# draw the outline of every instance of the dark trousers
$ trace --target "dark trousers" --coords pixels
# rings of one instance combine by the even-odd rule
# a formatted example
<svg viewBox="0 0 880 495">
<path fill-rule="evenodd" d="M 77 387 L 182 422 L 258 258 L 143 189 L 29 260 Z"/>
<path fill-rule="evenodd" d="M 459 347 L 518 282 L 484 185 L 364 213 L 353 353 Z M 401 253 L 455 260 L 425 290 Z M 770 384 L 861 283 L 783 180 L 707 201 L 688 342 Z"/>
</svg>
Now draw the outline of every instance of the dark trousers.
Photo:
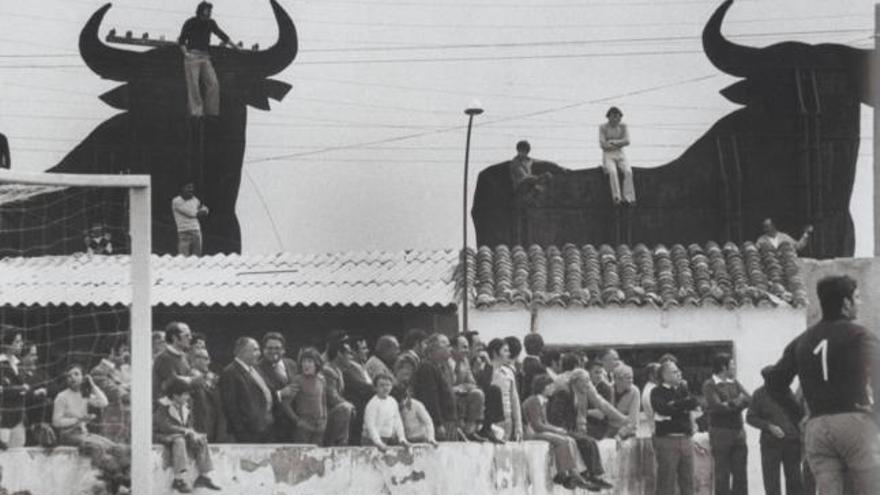
<svg viewBox="0 0 880 495">
<path fill-rule="evenodd" d="M 737 429 L 710 427 L 709 432 L 710 444 L 714 462 L 715 495 L 747 495 L 748 491 L 747 472 L 747 449 L 745 432 L 742 428 Z"/>
<path fill-rule="evenodd" d="M 678 486 L 680 495 L 694 495 L 694 447 L 691 436 L 653 436 L 653 442 L 657 464 L 657 478 L 656 495 L 676 495 Z"/>
<path fill-rule="evenodd" d="M 604 469 L 602 465 L 601 458 L 597 442 L 594 438 L 583 434 L 573 434 L 576 444 L 586 468 L 590 475 L 599 477 L 604 474 Z"/>
<path fill-rule="evenodd" d="M 275 441 L 273 437 L 274 435 L 274 428 L 271 426 L 262 431 L 240 431 L 234 433 L 235 442 L 242 444 L 261 444 L 272 443 Z"/>
<path fill-rule="evenodd" d="M 490 429 L 493 423 L 504 421 L 504 414 L 501 391 L 499 387 L 494 385 L 490 385 L 483 390 L 485 398 L 485 409 L 483 417 L 483 430 L 487 430 Z"/>
<path fill-rule="evenodd" d="M 782 440 L 774 439 L 761 440 L 761 457 L 763 480 L 766 495 L 781 495 L 780 472 L 780 464 L 785 477 L 786 495 L 800 495 L 804 494 L 801 472 L 801 445 L 799 439 L 786 439 Z"/>
</svg>

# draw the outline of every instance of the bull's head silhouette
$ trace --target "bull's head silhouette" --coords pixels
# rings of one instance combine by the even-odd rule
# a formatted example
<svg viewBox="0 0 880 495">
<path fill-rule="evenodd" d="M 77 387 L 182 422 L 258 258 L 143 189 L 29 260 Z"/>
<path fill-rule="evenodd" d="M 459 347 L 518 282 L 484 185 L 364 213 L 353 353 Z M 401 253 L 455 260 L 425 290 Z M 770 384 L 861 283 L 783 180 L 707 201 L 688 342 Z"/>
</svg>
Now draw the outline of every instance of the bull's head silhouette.
<svg viewBox="0 0 880 495">
<path fill-rule="evenodd" d="M 171 44 L 141 52 L 120 49 L 109 46 L 100 40 L 98 32 L 110 4 L 105 5 L 94 13 L 81 31 L 79 45 L 81 56 L 90 69 L 103 78 L 125 83 L 99 97 L 108 105 L 125 111 L 104 122 L 58 164 L 52 171 L 98 173 L 138 173 L 151 175 L 153 187 L 153 227 L 154 251 L 161 253 L 174 252 L 176 232 L 170 210 L 170 202 L 184 179 L 198 179 L 201 183 L 197 195 L 211 208 L 211 213 L 203 224 L 206 253 L 241 251 L 241 234 L 235 210 L 241 178 L 245 145 L 248 106 L 269 111 L 269 99 L 280 101 L 292 87 L 288 84 L 268 78 L 290 65 L 297 53 L 298 41 L 294 23 L 276 0 L 270 1 L 278 29 L 278 38 L 272 46 L 264 50 L 241 51 L 216 47 L 210 48 L 210 55 L 220 86 L 220 118 L 208 118 L 201 129 L 191 123 L 187 109 L 183 57 L 178 46 Z"/>
<path fill-rule="evenodd" d="M 839 44 L 822 44 L 814 45 L 798 42 L 785 42 L 762 48 L 749 47 L 733 43 L 720 33 L 723 20 L 734 0 L 727 0 L 717 9 L 704 28 L 703 35 L 704 51 L 711 62 L 724 73 L 745 79 L 722 90 L 722 94 L 732 102 L 746 105 L 755 104 L 789 113 L 793 103 L 799 106 L 803 104 L 806 111 L 815 110 L 814 106 L 818 97 L 821 110 L 834 110 L 827 99 L 842 96 L 851 103 L 861 102 L 872 104 L 872 95 L 870 82 L 872 51 L 859 49 Z M 811 74 L 803 71 L 821 71 L 825 74 L 835 73 L 839 76 L 836 81 L 827 81 L 817 87 L 812 87 Z M 789 73 L 782 80 L 791 83 L 795 91 L 779 87 L 780 72 Z M 795 79 L 798 75 L 794 71 L 802 71 L 800 81 Z"/>
</svg>

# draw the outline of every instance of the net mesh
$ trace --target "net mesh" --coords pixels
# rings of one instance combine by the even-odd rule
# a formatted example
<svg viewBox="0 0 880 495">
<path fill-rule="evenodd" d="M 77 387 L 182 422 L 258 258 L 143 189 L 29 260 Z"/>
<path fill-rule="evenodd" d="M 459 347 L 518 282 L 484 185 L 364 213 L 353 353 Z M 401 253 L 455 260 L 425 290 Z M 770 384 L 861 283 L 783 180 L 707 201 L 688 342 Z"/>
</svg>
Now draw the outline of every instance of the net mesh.
<svg viewBox="0 0 880 495">
<path fill-rule="evenodd" d="M 107 407 L 89 408 L 94 417 L 87 425 L 88 431 L 121 444 L 130 444 L 130 389 L 131 377 L 129 365 L 130 331 L 130 307 L 123 304 L 110 305 L 90 300 L 89 287 L 101 284 L 101 277 L 89 268 L 91 257 L 108 256 L 126 256 L 130 252 L 128 188 L 45 186 L 0 183 L 0 317 L 1 361 L 17 353 L 19 378 L 13 377 L 0 361 L 0 378 L 8 382 L 19 379 L 29 387 L 18 400 L 4 394 L 0 403 L 0 417 L 11 417 L 23 407 L 27 446 L 66 444 L 64 428 L 52 427 L 55 397 L 68 388 L 65 372 L 71 364 L 78 364 L 108 399 Z M 71 264 L 75 259 L 77 268 L 89 279 L 89 284 L 78 284 L 71 280 Z M 26 301 L 17 296 L 30 285 L 35 296 Z M 132 291 L 127 277 L 124 284 L 114 281 L 116 291 Z M 0 440 L 16 443 L 14 434 L 0 432 Z M 22 271 L 21 267 L 32 267 L 31 271 Z"/>
</svg>

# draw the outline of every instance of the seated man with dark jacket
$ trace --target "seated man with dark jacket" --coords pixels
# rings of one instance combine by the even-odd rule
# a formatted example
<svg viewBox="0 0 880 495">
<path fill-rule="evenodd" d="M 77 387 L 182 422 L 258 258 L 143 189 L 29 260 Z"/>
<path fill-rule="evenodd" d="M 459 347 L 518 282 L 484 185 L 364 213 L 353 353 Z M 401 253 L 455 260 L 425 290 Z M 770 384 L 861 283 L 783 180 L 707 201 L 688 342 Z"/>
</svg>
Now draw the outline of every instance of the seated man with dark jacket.
<svg viewBox="0 0 880 495">
<path fill-rule="evenodd" d="M 166 385 L 166 396 L 160 399 L 154 415 L 154 442 L 170 447 L 171 461 L 174 471 L 174 478 L 171 488 L 184 494 L 192 492 L 192 488 L 202 487 L 214 490 L 221 490 L 206 474 L 213 470 L 206 434 L 197 432 L 193 427 L 193 415 L 189 407 L 190 399 L 190 386 L 183 380 L 175 378 Z M 198 474 L 191 488 L 185 478 L 190 457 L 195 458 Z"/>
</svg>

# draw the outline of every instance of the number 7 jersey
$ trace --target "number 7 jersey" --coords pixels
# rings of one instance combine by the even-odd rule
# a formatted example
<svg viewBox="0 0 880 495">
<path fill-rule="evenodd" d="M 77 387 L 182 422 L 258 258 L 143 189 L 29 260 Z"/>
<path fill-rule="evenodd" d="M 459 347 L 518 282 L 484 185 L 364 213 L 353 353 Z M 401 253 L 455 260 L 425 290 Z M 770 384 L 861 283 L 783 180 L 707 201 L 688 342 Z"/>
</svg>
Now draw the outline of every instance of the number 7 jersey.
<svg viewBox="0 0 880 495">
<path fill-rule="evenodd" d="M 845 318 L 831 321 L 822 321 L 811 327 L 792 341 L 785 349 L 783 355 L 766 380 L 771 389 L 783 392 L 788 387 L 796 374 L 799 378 L 811 417 L 862 410 L 869 406 L 873 409 L 871 397 L 880 397 L 880 341 L 875 334 Z M 872 395 L 868 390 L 869 385 L 874 390 Z"/>
</svg>

